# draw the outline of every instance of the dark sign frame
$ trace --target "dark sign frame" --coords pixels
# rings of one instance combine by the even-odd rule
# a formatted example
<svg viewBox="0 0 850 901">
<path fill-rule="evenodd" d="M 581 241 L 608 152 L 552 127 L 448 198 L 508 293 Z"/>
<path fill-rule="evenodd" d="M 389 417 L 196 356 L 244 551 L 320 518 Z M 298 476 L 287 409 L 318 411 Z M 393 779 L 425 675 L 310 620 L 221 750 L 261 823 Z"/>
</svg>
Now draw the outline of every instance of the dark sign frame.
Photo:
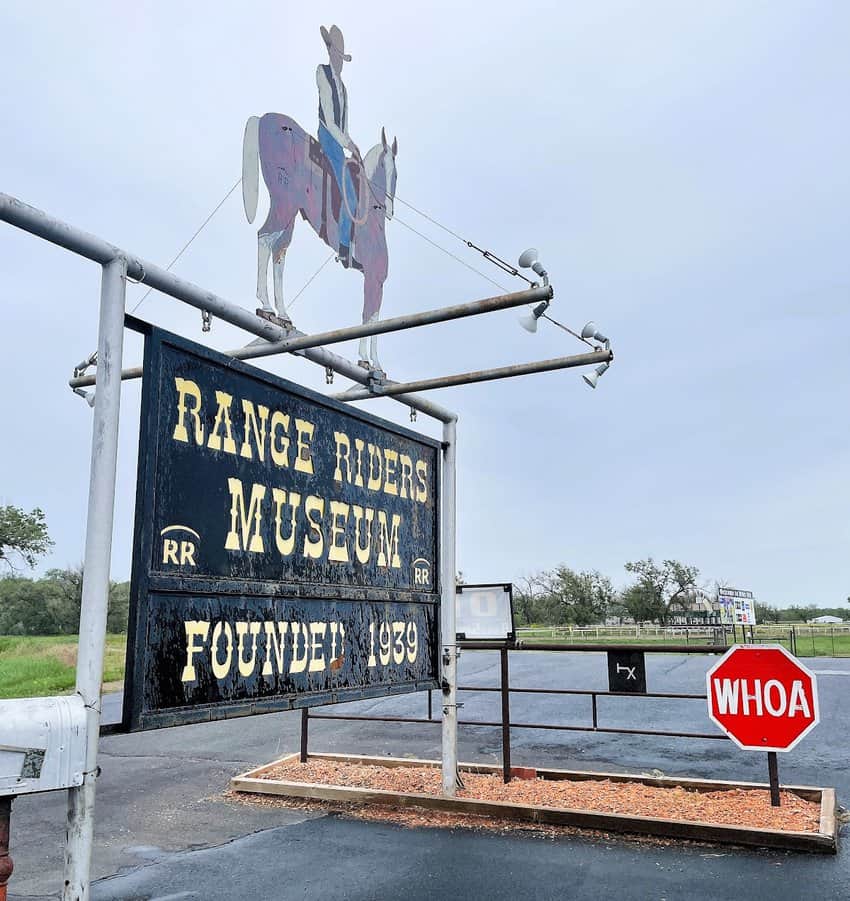
<svg viewBox="0 0 850 901">
<path fill-rule="evenodd" d="M 133 731 L 439 688 L 440 595 L 440 442 L 422 435 L 128 316 L 124 323 L 145 336 L 138 471 L 126 674 L 122 729 Z M 251 383 L 267 398 L 272 390 L 284 400 L 316 412 L 316 423 L 338 423 L 397 441 L 396 447 L 419 447 L 430 462 L 427 505 L 419 512 L 410 555 L 415 553 L 417 537 L 433 550 L 433 559 L 416 558 L 428 564 L 428 589 L 416 590 L 412 574 L 387 570 L 385 584 L 376 586 L 375 571 L 320 560 L 295 563 L 293 558 L 287 579 L 272 579 L 253 563 L 244 571 L 222 550 L 207 572 L 193 573 L 190 568 L 157 566 L 161 524 L 156 520 L 163 493 L 185 491 L 176 475 L 168 477 L 174 464 L 163 436 L 175 421 L 162 422 L 164 367 L 184 357 L 198 363 L 198 372 L 214 371 L 235 384 Z M 317 686 L 320 676 L 303 677 L 309 686 L 281 693 L 268 691 L 269 680 L 257 678 L 258 692 L 245 694 L 245 684 L 237 685 L 233 696 L 180 704 L 180 684 L 171 666 L 169 680 L 161 674 L 164 648 L 175 640 L 175 618 L 184 608 L 195 611 L 178 616 L 211 616 L 210 611 L 238 610 L 243 618 L 301 619 L 298 635 L 292 637 L 292 654 L 300 646 L 307 655 L 312 637 L 307 628 L 323 624 L 307 620 L 333 616 L 350 625 L 348 648 L 357 645 L 359 652 L 327 662 L 329 686 Z M 417 622 L 415 655 L 408 658 L 388 656 L 389 664 L 369 675 L 361 658 L 367 614 L 370 622 L 395 627 L 402 621 Z M 174 668 L 185 664 L 186 646 L 175 652 Z M 187 494 L 197 502 L 206 496 L 194 487 Z M 345 571 L 334 581 L 321 576 L 331 571 Z M 266 662 L 271 658 L 271 635 L 266 637 Z M 401 504 L 399 498 L 381 498 L 384 504 Z M 215 553 L 216 548 L 203 547 L 198 555 Z M 243 647 L 240 641 L 235 664 L 242 660 Z M 331 490 L 317 479 L 316 490 Z M 292 530 L 295 534 L 295 509 L 292 505 Z M 408 552 L 400 538 L 401 558 Z M 167 705 L 158 700 L 171 691 Z M 199 480 L 203 482 L 203 467 L 198 463 Z M 281 664 L 277 681 L 285 682 Z M 353 623 L 362 627 L 355 639 Z M 308 529 L 311 517 L 304 511 Z"/>
</svg>

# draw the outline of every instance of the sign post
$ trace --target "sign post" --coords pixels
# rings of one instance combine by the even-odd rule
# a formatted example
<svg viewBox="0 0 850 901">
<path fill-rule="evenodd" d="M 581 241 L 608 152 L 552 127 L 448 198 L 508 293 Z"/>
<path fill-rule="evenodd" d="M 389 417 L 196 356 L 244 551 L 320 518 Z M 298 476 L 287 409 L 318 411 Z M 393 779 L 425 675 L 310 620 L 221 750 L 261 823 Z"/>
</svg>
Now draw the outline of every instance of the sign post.
<svg viewBox="0 0 850 901">
<path fill-rule="evenodd" d="M 706 674 L 709 717 L 742 749 L 767 751 L 772 806 L 780 806 L 777 752 L 788 752 L 819 723 L 819 713 L 816 677 L 781 646 L 738 646 L 731 649 Z"/>
</svg>

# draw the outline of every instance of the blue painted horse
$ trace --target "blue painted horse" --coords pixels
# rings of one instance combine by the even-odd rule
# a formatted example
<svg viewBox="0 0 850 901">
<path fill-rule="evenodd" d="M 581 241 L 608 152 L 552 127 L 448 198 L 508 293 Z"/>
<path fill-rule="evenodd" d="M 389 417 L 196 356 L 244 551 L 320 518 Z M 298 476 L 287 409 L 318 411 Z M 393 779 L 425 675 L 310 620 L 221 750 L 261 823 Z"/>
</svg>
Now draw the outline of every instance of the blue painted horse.
<svg viewBox="0 0 850 901">
<path fill-rule="evenodd" d="M 248 221 L 253 222 L 257 212 L 260 168 L 270 199 L 269 214 L 258 232 L 258 266 L 257 297 L 264 309 L 288 319 L 283 294 L 283 272 L 286 252 L 292 239 L 296 217 L 299 213 L 330 248 L 339 253 L 339 219 L 343 203 L 353 223 L 350 266 L 361 271 L 364 278 L 364 300 L 362 318 L 364 323 L 377 320 L 381 309 L 384 283 L 388 274 L 388 254 L 385 231 L 386 221 L 392 218 L 397 177 L 396 162 L 398 147 L 396 139 L 389 145 L 383 128 L 380 142 L 370 150 L 362 161 L 353 159 L 346 161 L 351 179 L 343 179 L 341 191 L 330 162 L 319 143 L 290 117 L 275 113 L 268 113 L 260 117 L 252 117 L 247 121 L 243 145 L 243 202 Z M 377 338 L 373 335 L 368 354 L 366 338 L 360 340 L 359 355 L 361 362 L 374 368 L 381 368 L 377 356 Z M 269 300 L 267 282 L 269 259 L 273 269 L 274 305 Z M 353 185 L 353 196 L 349 196 L 349 182 Z"/>
</svg>

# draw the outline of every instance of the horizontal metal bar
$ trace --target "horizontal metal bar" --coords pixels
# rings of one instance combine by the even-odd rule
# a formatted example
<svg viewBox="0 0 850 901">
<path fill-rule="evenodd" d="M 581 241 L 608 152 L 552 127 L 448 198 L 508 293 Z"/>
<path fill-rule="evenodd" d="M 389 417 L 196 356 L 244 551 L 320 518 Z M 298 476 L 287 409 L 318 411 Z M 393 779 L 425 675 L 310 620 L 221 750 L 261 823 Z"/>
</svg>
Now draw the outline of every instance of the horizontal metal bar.
<svg viewBox="0 0 850 901">
<path fill-rule="evenodd" d="M 643 698 L 654 698 L 692 700 L 707 700 L 707 695 L 703 694 L 632 692 L 620 692 L 601 690 L 553 689 L 519 688 L 510 687 L 509 692 L 514 693 L 590 696 L 601 696 Z M 458 686 L 458 691 L 482 692 L 490 692 L 497 693 L 501 692 L 501 687 L 463 686 Z"/>
<path fill-rule="evenodd" d="M 706 733 L 695 733 L 660 730 L 644 730 L 609 727 L 601 727 L 528 723 L 520 723 L 511 721 L 510 728 L 556 731 L 587 732 L 614 734 L 641 735 L 660 737 L 690 738 L 712 740 L 730 740 L 726 734 Z M 392 722 L 419 724 L 440 724 L 442 720 L 431 720 L 420 718 L 387 716 L 383 717 L 351 714 L 311 714 L 308 718 L 315 719 L 361 721 Z M 502 728 L 502 722 L 458 720 L 458 725 L 484 727 Z"/>
<path fill-rule="evenodd" d="M 222 352 L 236 359 L 245 360 L 285 353 L 292 353 L 309 348 L 324 346 L 362 337 L 399 331 L 425 325 L 467 317 L 536 302 L 553 296 L 552 288 L 547 286 L 446 307 L 414 314 L 407 314 L 387 319 L 315 334 L 305 334 L 293 328 L 285 333 L 290 336 L 278 341 L 250 345 Z M 71 388 L 84 388 L 96 385 L 96 374 L 74 377 L 68 381 Z M 122 380 L 142 378 L 142 367 L 132 367 L 122 371 Z"/>
<path fill-rule="evenodd" d="M 393 716 L 372 716 L 349 714 L 315 714 L 311 712 L 308 719 L 349 720 L 384 722 L 415 723 L 423 723 L 440 724 L 441 720 L 437 719 L 433 719 Z"/>
<path fill-rule="evenodd" d="M 152 288 L 201 310 L 207 310 L 220 319 L 271 342 L 279 342 L 293 335 L 279 326 L 257 316 L 254 312 L 224 299 L 150 262 L 135 256 L 95 236 L 67 224 L 9 195 L 0 193 L 0 221 L 4 221 L 93 261 L 102 264 L 119 257 L 126 258 L 128 276 Z M 370 372 L 323 348 L 315 347 L 297 352 L 311 361 L 328 368 L 360 384 L 370 383 Z M 397 400 L 443 422 L 454 422 L 457 418 L 456 414 L 426 399 L 402 395 Z"/>
<path fill-rule="evenodd" d="M 647 644 L 630 644 L 584 643 L 568 644 L 557 642 L 547 642 L 533 643 L 521 641 L 507 646 L 511 652 L 534 651 L 578 652 L 605 652 L 609 651 L 620 652 L 638 651 L 649 653 L 694 653 L 721 654 L 727 652 L 731 646 L 723 645 L 681 645 Z M 459 640 L 456 645 L 465 650 L 499 650 L 505 647 L 505 642 L 482 642 L 466 640 Z"/>
<path fill-rule="evenodd" d="M 372 383 L 369 388 L 348 391 L 340 395 L 333 395 L 338 399 L 352 401 L 424 391 L 475 383 L 516 377 L 532 374 L 609 362 L 613 359 L 613 352 L 608 349 L 523 364 L 516 364 L 492 369 L 475 371 L 410 382 L 400 383 L 389 381 L 382 383 Z"/>
</svg>

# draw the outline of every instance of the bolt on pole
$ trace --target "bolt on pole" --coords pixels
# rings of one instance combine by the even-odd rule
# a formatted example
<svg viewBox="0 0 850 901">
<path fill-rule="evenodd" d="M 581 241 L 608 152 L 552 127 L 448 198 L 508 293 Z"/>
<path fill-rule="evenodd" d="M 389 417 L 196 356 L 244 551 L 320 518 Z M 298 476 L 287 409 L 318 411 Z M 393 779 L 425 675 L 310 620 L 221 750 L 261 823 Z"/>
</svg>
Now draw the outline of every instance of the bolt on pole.
<svg viewBox="0 0 850 901">
<path fill-rule="evenodd" d="M 86 754 L 84 780 L 80 786 L 68 790 L 68 810 L 63 901 L 87 901 L 94 828 L 94 809 L 101 710 L 101 689 L 106 630 L 116 478 L 127 263 L 123 257 L 117 257 L 103 265 L 98 336 L 98 376 L 94 408 L 90 479 L 76 681 L 76 691 L 83 699 L 86 709 Z"/>
</svg>

